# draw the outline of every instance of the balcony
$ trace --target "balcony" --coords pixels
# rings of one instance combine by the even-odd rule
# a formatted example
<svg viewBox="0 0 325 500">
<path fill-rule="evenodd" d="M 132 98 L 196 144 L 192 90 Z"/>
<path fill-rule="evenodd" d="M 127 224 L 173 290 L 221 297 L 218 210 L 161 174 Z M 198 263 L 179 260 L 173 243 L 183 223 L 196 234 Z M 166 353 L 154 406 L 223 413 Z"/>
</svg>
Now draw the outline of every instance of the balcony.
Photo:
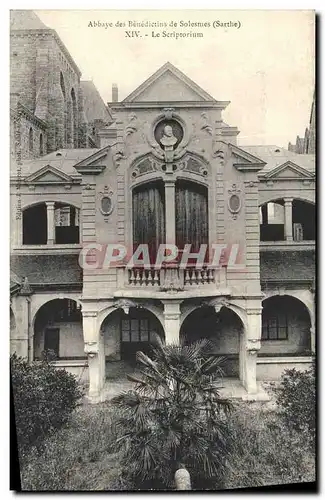
<svg viewBox="0 0 325 500">
<path fill-rule="evenodd" d="M 130 268 L 132 269 L 122 268 L 118 268 L 118 282 L 122 288 L 145 289 L 165 292 L 172 291 L 185 291 L 201 289 L 207 290 L 208 289 L 214 290 L 226 287 L 226 268 L 214 268 L 207 266 L 198 269 L 194 266 L 190 266 L 185 268 L 181 268 L 177 265 L 157 269 L 153 267 L 149 269 L 141 268 Z"/>
</svg>

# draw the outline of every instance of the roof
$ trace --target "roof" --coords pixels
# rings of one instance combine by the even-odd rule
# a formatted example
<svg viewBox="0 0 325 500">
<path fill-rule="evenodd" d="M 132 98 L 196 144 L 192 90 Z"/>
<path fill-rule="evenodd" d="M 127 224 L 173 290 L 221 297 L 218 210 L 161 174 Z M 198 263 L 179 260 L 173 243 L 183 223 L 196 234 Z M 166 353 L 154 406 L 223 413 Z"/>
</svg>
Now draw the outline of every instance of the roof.
<svg viewBox="0 0 325 500">
<path fill-rule="evenodd" d="M 93 122 L 97 119 L 103 120 L 106 123 L 112 123 L 112 118 L 100 94 L 92 81 L 81 81 L 80 84 L 83 93 L 84 99 L 84 110 L 88 123 Z"/>
<path fill-rule="evenodd" d="M 284 148 L 274 145 L 259 145 L 255 146 L 243 146 L 242 149 L 260 158 L 266 162 L 265 166 L 260 173 L 266 173 L 270 172 L 277 167 L 289 161 L 303 168 L 311 173 L 315 173 L 315 155 L 307 154 L 298 154 L 290 151 Z"/>
<path fill-rule="evenodd" d="M 181 71 L 169 62 L 167 62 L 162 66 L 139 86 L 121 102 L 123 103 L 136 101 L 148 91 L 149 87 L 151 88 L 168 73 L 174 80 L 174 82 L 178 82 L 184 86 L 182 87 L 190 90 L 192 94 L 192 98 L 190 100 L 204 101 L 211 102 L 216 102 L 216 100 L 209 94 Z M 161 96 L 158 100 L 164 101 L 175 100 L 173 99 L 161 99 Z M 162 87 L 170 85 L 164 81 Z M 167 90 L 167 96 L 169 95 L 170 89 L 164 89 Z M 157 94 L 161 94 L 162 89 L 161 88 Z M 147 99 L 141 99 L 142 100 L 149 100 Z M 228 102 L 224 104 L 228 105 Z"/>
<path fill-rule="evenodd" d="M 260 278 L 262 282 L 301 280 L 313 280 L 315 276 L 315 251 L 293 252 L 285 252 L 273 251 L 269 251 L 264 251 L 260 253 Z"/>
<path fill-rule="evenodd" d="M 12 274 L 17 276 L 15 273 L 27 278 L 30 285 L 37 284 L 45 285 L 46 284 L 55 284 L 59 285 L 71 283 L 82 283 L 82 270 L 78 263 L 78 255 L 26 255 L 11 255 L 11 264 Z"/>
<path fill-rule="evenodd" d="M 12 294 L 16 292 L 20 289 L 22 282 L 21 278 L 19 278 L 17 274 L 11 270 L 10 271 L 10 293 Z"/>
<path fill-rule="evenodd" d="M 39 171 L 46 166 L 51 166 L 68 175 L 79 175 L 74 166 L 81 161 L 91 156 L 99 150 L 98 148 L 82 148 L 78 149 L 61 149 L 36 159 L 24 161 L 23 160 L 21 170 L 22 175 L 27 176 Z M 15 175 L 17 171 L 17 166 L 16 162 L 12 162 L 11 169 L 11 174 Z"/>
<path fill-rule="evenodd" d="M 39 18 L 32 10 L 10 10 L 10 30 L 28 30 L 28 29 L 32 30 L 45 29 L 47 30 L 48 28 Z"/>
</svg>

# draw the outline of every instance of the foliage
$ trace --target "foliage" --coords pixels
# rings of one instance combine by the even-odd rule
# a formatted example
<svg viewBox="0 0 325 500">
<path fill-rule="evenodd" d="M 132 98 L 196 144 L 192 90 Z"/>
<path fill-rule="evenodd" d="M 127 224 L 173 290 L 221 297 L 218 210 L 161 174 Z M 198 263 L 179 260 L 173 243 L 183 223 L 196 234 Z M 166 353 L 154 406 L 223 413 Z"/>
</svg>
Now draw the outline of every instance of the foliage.
<svg viewBox="0 0 325 500">
<path fill-rule="evenodd" d="M 164 345 L 160 343 L 153 349 L 152 358 L 140 352 L 136 354 L 140 372 L 135 376 L 128 376 L 135 384 L 135 389 L 113 398 L 112 403 L 118 410 L 114 423 L 115 440 L 114 449 L 120 451 L 122 469 L 138 488 L 170 488 L 173 484 L 174 473 L 178 468 L 185 467 L 189 470 L 194 485 L 203 480 L 211 480 L 219 475 L 224 464 L 227 451 L 225 446 L 227 423 L 226 417 L 231 409 L 230 403 L 220 397 L 217 382 L 222 373 L 220 367 L 221 359 L 210 356 L 212 344 L 205 339 L 190 345 Z"/>
<path fill-rule="evenodd" d="M 308 439 L 306 434 L 288 428 L 278 411 L 271 411 L 263 407 L 263 403 L 243 403 L 238 403 L 228 422 L 227 466 L 219 484 L 219 488 L 227 489 L 287 484 L 299 482 L 310 482 L 315 481 L 315 454 L 308 446 Z"/>
<path fill-rule="evenodd" d="M 22 460 L 31 445 L 39 446 L 47 435 L 67 422 L 82 395 L 76 377 L 64 370 L 59 370 L 45 360 L 31 363 L 14 354 L 11 358 L 11 376 L 13 391 L 15 419 L 18 445 Z"/>
<path fill-rule="evenodd" d="M 121 412 L 115 407 L 111 407 L 110 403 L 79 406 L 73 413 L 71 421 L 65 426 L 45 440 L 41 451 L 32 447 L 21 468 L 22 486 L 24 490 L 37 490 L 44 491 L 53 490 L 88 491 L 117 490 L 122 491 L 134 489 L 137 485 L 130 481 L 130 476 L 123 470 L 121 456 L 114 451 L 115 436 L 112 425 Z M 217 479 L 202 481 L 201 485 L 196 481 L 195 487 L 215 489 L 227 489 L 313 481 L 315 477 L 315 457 L 311 449 L 306 444 L 304 433 L 290 432 L 277 412 L 267 410 L 265 403 L 241 402 L 234 404 L 234 409 L 228 416 L 226 445 L 228 450 L 226 465 Z"/>
<path fill-rule="evenodd" d="M 309 444 L 313 447 L 315 440 L 316 414 L 316 396 L 315 373 L 315 364 L 312 368 L 304 372 L 294 369 L 286 370 L 281 379 L 280 384 L 276 392 L 276 400 L 285 421 L 288 427 L 296 431 L 305 433 L 309 440 Z"/>
<path fill-rule="evenodd" d="M 111 425 L 111 413 L 109 405 L 102 405 L 85 405 L 76 409 L 73 413 L 72 419 L 63 427 L 55 433 L 45 439 L 41 450 L 31 446 L 28 456 L 21 466 L 21 482 L 23 491 L 49 491 L 76 490 L 81 491 L 126 489 L 120 474 L 119 458 L 115 455 L 108 452 L 112 440 Z"/>
</svg>

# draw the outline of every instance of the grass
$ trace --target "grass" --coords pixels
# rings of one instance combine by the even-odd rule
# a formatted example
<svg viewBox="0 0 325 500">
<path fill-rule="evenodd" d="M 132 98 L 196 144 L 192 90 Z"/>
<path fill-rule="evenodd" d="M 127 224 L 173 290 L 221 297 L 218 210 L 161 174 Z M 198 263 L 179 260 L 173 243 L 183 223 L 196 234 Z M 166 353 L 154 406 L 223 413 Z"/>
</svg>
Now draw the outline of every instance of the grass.
<svg viewBox="0 0 325 500">
<path fill-rule="evenodd" d="M 81 491 L 98 490 L 126 490 L 129 486 L 121 476 L 118 456 L 111 452 L 114 448 L 112 426 L 114 415 L 109 402 L 94 406 L 88 405 L 79 407 L 75 412 L 69 425 L 59 431 L 45 442 L 44 450 L 39 454 L 34 448 L 21 464 L 22 489 L 43 491 L 50 490 L 76 490 Z M 267 485 L 315 481 L 315 454 L 308 447 L 303 434 L 298 434 L 285 427 L 276 411 L 266 410 L 267 406 L 260 403 L 241 402 L 236 404 L 235 409 L 229 419 L 229 432 L 230 452 L 227 462 L 227 472 L 215 489 L 228 489 Z"/>
</svg>

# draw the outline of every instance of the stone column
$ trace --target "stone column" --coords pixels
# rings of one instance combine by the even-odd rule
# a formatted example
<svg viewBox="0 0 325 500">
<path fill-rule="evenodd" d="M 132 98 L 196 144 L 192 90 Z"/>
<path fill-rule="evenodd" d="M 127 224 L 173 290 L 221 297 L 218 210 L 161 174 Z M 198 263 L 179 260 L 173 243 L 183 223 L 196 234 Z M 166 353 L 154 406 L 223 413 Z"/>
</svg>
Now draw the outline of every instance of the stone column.
<svg viewBox="0 0 325 500">
<path fill-rule="evenodd" d="M 285 240 L 288 241 L 293 241 L 293 234 L 292 213 L 292 204 L 293 198 L 284 198 L 285 218 L 284 230 L 285 234 Z"/>
<path fill-rule="evenodd" d="M 99 402 L 101 397 L 101 393 L 104 386 L 105 378 L 105 362 L 104 339 L 104 335 L 99 330 L 97 323 L 97 312 L 91 311 L 83 311 L 83 331 L 85 347 L 84 348 L 85 352 L 88 356 L 89 387 L 89 391 L 88 395 L 90 400 L 93 402 Z"/>
<path fill-rule="evenodd" d="M 175 232 L 175 180 L 166 180 L 165 183 L 165 213 L 166 235 L 166 244 L 175 244 L 176 233 Z"/>
<path fill-rule="evenodd" d="M 179 344 L 180 338 L 179 339 L 180 329 L 180 305 L 182 301 L 178 300 L 168 300 L 162 301 L 164 305 L 164 311 L 165 337 L 165 344 Z"/>
<path fill-rule="evenodd" d="M 261 309 L 247 310 L 247 322 L 245 331 L 243 333 L 243 337 L 241 342 L 240 357 L 240 375 L 241 381 L 248 394 L 254 394 L 257 392 L 256 377 L 257 354 L 261 346 L 260 340 L 261 338 Z"/>
<path fill-rule="evenodd" d="M 55 204 L 54 202 L 46 202 L 47 210 L 47 245 L 51 245 L 55 243 L 55 218 L 54 214 Z"/>
</svg>

